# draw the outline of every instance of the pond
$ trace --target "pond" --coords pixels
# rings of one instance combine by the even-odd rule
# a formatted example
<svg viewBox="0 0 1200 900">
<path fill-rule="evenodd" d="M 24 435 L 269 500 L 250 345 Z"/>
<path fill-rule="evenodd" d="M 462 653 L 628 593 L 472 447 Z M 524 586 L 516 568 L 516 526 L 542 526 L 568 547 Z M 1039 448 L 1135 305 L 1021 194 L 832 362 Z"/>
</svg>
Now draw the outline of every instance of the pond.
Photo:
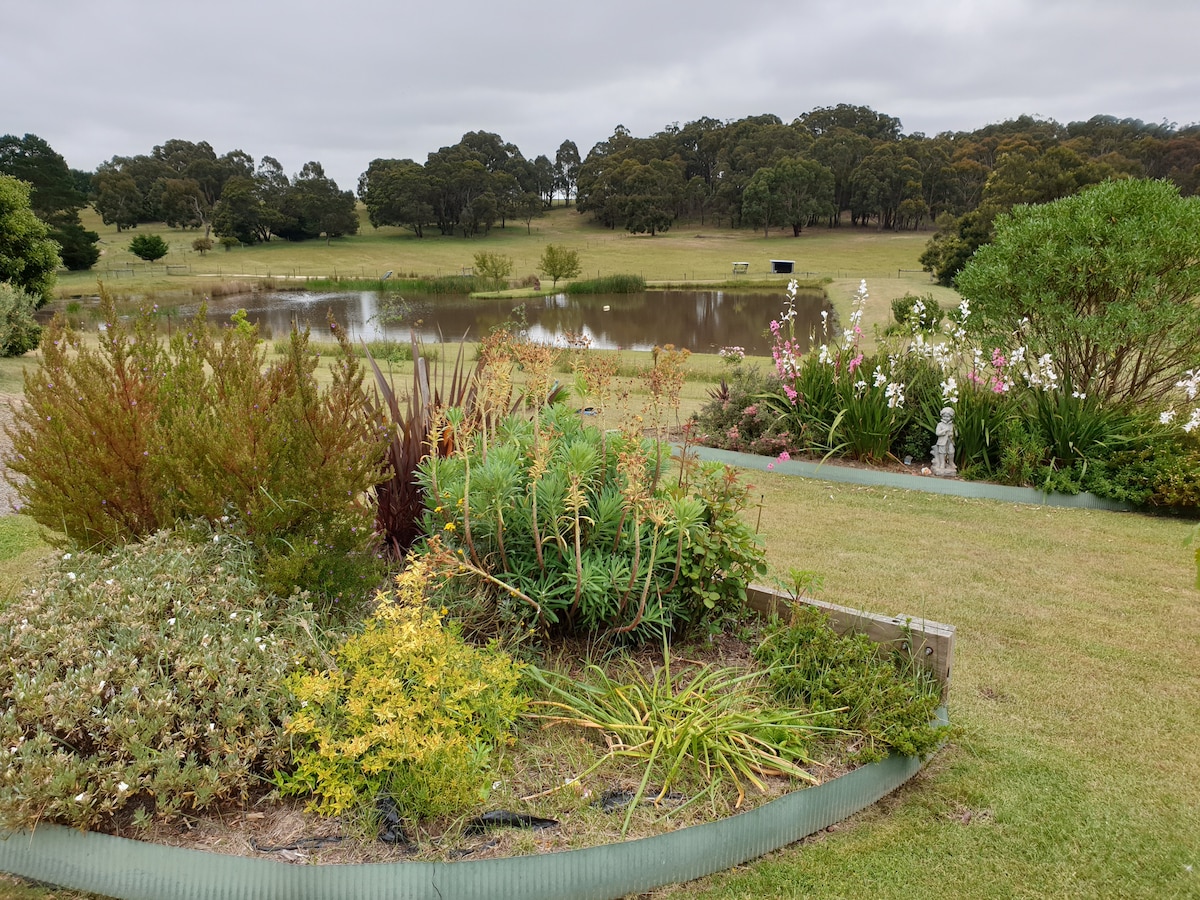
<svg viewBox="0 0 1200 900">
<path fill-rule="evenodd" d="M 715 352 L 725 346 L 742 346 L 751 355 L 768 355 L 771 348 L 769 325 L 786 305 L 782 293 L 711 291 L 669 291 L 608 295 L 575 295 L 557 294 L 525 299 L 475 299 L 454 295 L 405 297 L 398 322 L 380 316 L 380 295 L 374 291 L 343 293 L 288 292 L 234 295 L 209 301 L 209 321 L 225 324 L 234 311 L 244 307 L 250 320 L 258 324 L 265 337 L 285 335 L 294 320 L 318 334 L 325 330 L 328 309 L 353 338 L 407 340 L 412 326 L 425 341 L 457 340 L 464 335 L 475 340 L 503 322 L 520 323 L 533 341 L 563 345 L 570 334 L 587 336 L 596 349 L 646 349 L 669 343 L 698 352 Z M 796 299 L 796 332 L 805 337 L 821 330 L 821 311 L 833 311 L 822 291 L 801 292 Z M 178 312 L 191 315 L 196 307 L 181 307 Z M 387 295 L 389 302 L 400 303 L 396 295 Z"/>
</svg>

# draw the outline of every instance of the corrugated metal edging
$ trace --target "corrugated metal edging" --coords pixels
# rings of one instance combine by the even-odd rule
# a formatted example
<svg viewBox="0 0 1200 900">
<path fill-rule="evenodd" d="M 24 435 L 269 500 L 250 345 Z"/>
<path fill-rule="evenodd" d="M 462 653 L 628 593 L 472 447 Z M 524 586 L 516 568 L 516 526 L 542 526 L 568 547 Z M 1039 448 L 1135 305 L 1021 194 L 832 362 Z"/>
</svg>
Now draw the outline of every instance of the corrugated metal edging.
<svg viewBox="0 0 1200 900">
<path fill-rule="evenodd" d="M 705 447 L 689 446 L 689 453 L 693 452 L 701 459 L 718 461 L 734 467 L 766 471 L 768 466 L 776 473 L 834 482 L 920 491 L 932 493 L 1026 504 L 1127 512 L 1134 508 L 1128 504 L 1109 500 L 1087 493 L 1070 495 L 1053 492 L 1048 493 L 1032 488 L 1013 487 L 987 483 L 880 471 L 833 464 L 824 464 L 792 460 L 782 462 L 775 458 Z"/>
<path fill-rule="evenodd" d="M 50 825 L 0 839 L 0 870 L 34 880 L 129 900 L 476 900 L 607 900 L 718 872 L 780 848 L 853 815 L 899 787 L 921 768 L 921 760 L 895 756 L 860 768 L 820 786 L 802 789 L 747 812 L 718 821 L 638 840 L 585 849 L 514 858 L 446 863 L 406 862 L 357 865 L 302 866 L 164 846 Z M 945 708 L 938 715 L 945 722 Z"/>
</svg>

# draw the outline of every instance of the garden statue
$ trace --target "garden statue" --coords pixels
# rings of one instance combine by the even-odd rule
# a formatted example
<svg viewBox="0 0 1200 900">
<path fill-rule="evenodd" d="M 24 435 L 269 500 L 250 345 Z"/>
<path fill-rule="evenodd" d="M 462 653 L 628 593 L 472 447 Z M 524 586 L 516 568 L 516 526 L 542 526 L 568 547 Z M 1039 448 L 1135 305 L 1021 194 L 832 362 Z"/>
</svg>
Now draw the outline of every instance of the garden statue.
<svg viewBox="0 0 1200 900">
<path fill-rule="evenodd" d="M 933 462 L 932 471 L 933 476 L 950 477 L 956 476 L 957 472 L 954 460 L 954 426 L 953 422 L 954 410 L 948 406 L 941 410 L 941 418 L 935 429 L 936 442 L 932 449 Z"/>
</svg>

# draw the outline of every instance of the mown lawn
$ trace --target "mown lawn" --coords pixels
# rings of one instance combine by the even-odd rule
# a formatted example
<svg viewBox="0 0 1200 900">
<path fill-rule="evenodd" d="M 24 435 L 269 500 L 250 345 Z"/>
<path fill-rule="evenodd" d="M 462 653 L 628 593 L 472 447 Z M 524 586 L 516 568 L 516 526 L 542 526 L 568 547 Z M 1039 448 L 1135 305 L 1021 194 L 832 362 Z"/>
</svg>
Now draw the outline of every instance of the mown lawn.
<svg viewBox="0 0 1200 900">
<path fill-rule="evenodd" d="M 958 644 L 949 705 L 957 735 L 921 775 L 896 795 L 826 834 L 729 873 L 655 895 L 707 898 L 893 897 L 1200 897 L 1200 656 L 1200 622 L 1191 553 L 1183 546 L 1192 523 L 1132 514 L 1034 507 L 823 483 L 755 472 L 764 501 L 763 530 L 773 566 L 812 569 L 825 575 L 824 599 L 887 614 L 908 613 L 956 625 Z"/>
</svg>

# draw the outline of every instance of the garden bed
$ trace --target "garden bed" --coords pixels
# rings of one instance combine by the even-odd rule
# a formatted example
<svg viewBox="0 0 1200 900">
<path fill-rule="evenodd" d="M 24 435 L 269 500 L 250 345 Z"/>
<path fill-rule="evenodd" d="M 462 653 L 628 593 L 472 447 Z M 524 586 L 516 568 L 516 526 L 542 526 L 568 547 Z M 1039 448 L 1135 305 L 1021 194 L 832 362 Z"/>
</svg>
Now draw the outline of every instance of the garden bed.
<svg viewBox="0 0 1200 900">
<path fill-rule="evenodd" d="M 715 804 L 703 804 L 678 821 L 663 814 L 686 795 L 674 791 L 663 805 L 644 804 L 625 841 L 620 838 L 620 798 L 611 811 L 604 811 L 605 790 L 629 791 L 636 785 L 633 770 L 606 772 L 522 804 L 516 794 L 540 786 L 558 787 L 570 774 L 579 754 L 539 738 L 533 751 L 516 754 L 530 770 L 498 768 L 511 774 L 496 800 L 508 799 L 524 813 L 559 819 L 559 825 L 537 830 L 508 828 L 465 836 L 461 820 L 438 823 L 409 848 L 342 832 L 339 821 L 305 814 L 299 804 L 271 802 L 150 827 L 138 841 L 50 826 L 0 841 L 0 868 L 22 876 L 125 898 L 230 897 L 296 892 L 315 897 L 338 896 L 351 889 L 359 896 L 474 897 L 615 897 L 720 870 L 790 843 L 853 814 L 898 787 L 921 767 L 920 760 L 896 756 L 857 767 L 850 757 L 853 747 L 828 744 L 825 765 L 810 768 L 819 784 L 799 790 L 787 779 L 770 777 L 764 794 L 748 793 L 744 808 L 711 822 Z M 821 603 L 836 630 L 868 633 L 881 647 L 909 652 L 936 676 L 947 693 L 954 650 L 954 628 L 903 616 L 885 617 Z M 695 662 L 710 665 L 750 665 L 750 644 L 738 638 L 723 636 L 686 649 Z M 748 598 L 752 608 L 767 616 L 789 609 L 790 600 L 778 591 L 755 587 Z M 653 665 L 653 653 L 643 650 L 637 665 Z M 725 812 L 732 812 L 732 797 L 725 794 Z M 588 740 L 571 734 L 561 741 Z"/>
</svg>

